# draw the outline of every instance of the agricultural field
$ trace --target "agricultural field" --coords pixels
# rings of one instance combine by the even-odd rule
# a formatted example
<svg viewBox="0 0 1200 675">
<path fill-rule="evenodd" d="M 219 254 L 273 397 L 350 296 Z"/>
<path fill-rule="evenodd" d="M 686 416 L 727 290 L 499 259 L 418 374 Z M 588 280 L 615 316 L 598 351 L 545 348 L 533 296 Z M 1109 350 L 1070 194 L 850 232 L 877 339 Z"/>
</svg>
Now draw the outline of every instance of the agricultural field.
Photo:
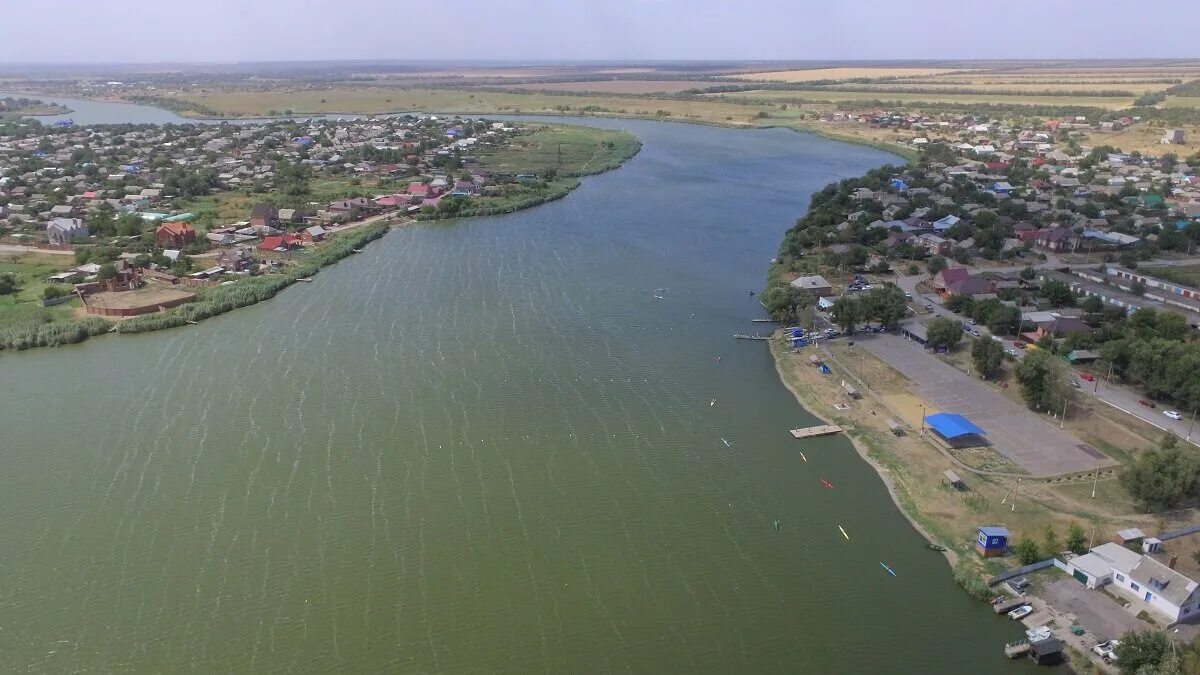
<svg viewBox="0 0 1200 675">
<path fill-rule="evenodd" d="M 859 103 L 871 101 L 899 102 L 913 105 L 944 103 L 971 104 L 991 104 L 1093 107 L 1111 109 L 1124 109 L 1133 103 L 1132 97 L 1010 95 L 998 94 L 932 94 L 899 92 L 878 92 L 811 90 L 796 91 L 788 90 L 752 90 L 742 92 L 705 95 L 712 97 L 729 97 L 737 99 L 809 102 L 839 102 Z"/>
<path fill-rule="evenodd" d="M 1169 96 L 1162 105 L 1171 108 L 1200 108 L 1200 97 Z"/>
<path fill-rule="evenodd" d="M 727 79 L 780 82 L 805 82 L 823 80 L 839 80 L 864 78 L 913 77 L 937 75 L 945 73 L 962 71 L 942 68 L 843 67 L 841 68 L 823 68 L 803 70 L 791 70 L 744 73 L 723 76 Z"/>
<path fill-rule="evenodd" d="M 504 89 L 536 91 L 554 91 L 588 93 L 589 92 L 626 94 L 671 93 L 713 86 L 716 82 L 699 80 L 597 80 L 569 82 L 505 84 Z"/>
<path fill-rule="evenodd" d="M 1136 95 L 1162 91 L 1173 85 L 1168 83 L 1120 82 L 1105 81 L 1100 83 L 1088 81 L 1071 82 L 1019 81 L 1007 80 L 1000 82 L 989 80 L 972 82 L 968 81 L 948 83 L 938 77 L 917 82 L 905 81 L 900 83 L 840 84 L 823 86 L 821 90 L 856 91 L 868 91 L 905 89 L 918 91 L 931 90 L 943 90 L 949 93 L 963 89 L 998 93 L 1017 92 L 1041 95 L 1049 95 L 1070 92 L 1100 92 L 1123 91 Z"/>
<path fill-rule="evenodd" d="M 1181 125 L 1185 132 L 1185 143 L 1177 145 L 1162 145 L 1160 141 L 1166 125 L 1159 123 L 1141 124 L 1117 132 L 1088 131 L 1079 141 L 1088 146 L 1110 145 L 1126 152 L 1140 152 L 1147 155 L 1159 155 L 1170 152 L 1180 157 L 1186 157 L 1194 153 L 1200 152 L 1200 125 Z"/>
</svg>

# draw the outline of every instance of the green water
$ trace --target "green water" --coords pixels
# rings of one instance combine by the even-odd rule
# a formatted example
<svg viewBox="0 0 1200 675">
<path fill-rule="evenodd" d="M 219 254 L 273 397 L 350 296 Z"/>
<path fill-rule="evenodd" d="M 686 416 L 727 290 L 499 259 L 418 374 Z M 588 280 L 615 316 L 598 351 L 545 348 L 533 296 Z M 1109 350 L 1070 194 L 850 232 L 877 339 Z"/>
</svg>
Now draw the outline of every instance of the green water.
<svg viewBox="0 0 1200 675">
<path fill-rule="evenodd" d="M 878 478 L 843 439 L 792 441 L 785 430 L 812 421 L 780 384 L 764 345 L 729 338 L 758 329 L 756 291 L 782 232 L 824 183 L 891 160 L 885 153 L 779 130 L 753 132 L 615 120 L 644 139 L 644 151 L 621 170 L 590 179 L 567 199 L 512 216 L 416 226 L 396 232 L 271 301 L 179 331 L 95 339 L 80 346 L 0 355 L 0 656 L 4 670 L 26 672 L 287 672 L 992 673 L 1025 671 L 1002 658 L 1002 643 L 1019 632 L 955 589 L 945 562 L 927 549 L 893 506 Z"/>
</svg>

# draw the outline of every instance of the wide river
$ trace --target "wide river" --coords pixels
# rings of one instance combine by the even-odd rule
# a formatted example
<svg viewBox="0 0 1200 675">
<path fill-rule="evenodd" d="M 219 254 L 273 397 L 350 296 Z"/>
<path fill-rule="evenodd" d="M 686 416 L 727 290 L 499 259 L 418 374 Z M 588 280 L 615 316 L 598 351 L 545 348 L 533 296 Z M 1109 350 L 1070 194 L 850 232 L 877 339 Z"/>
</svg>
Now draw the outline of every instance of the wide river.
<svg viewBox="0 0 1200 675">
<path fill-rule="evenodd" d="M 796 442 L 786 429 L 814 421 L 782 386 L 764 344 L 731 340 L 734 332 L 754 332 L 766 262 L 815 189 L 895 159 L 878 151 L 783 130 L 743 131 L 644 121 L 586 120 L 587 124 L 629 129 L 645 141 L 642 153 L 619 170 L 591 178 L 564 200 L 513 215 L 407 227 L 268 302 L 177 331 L 95 339 L 79 346 L 0 355 L 0 670 L 28 672 L 412 672 L 1015 673 L 1031 667 L 1004 661 L 1001 646 L 1020 632 L 957 589 L 942 557 L 929 552 L 892 503 L 878 477 L 843 438 Z"/>
</svg>

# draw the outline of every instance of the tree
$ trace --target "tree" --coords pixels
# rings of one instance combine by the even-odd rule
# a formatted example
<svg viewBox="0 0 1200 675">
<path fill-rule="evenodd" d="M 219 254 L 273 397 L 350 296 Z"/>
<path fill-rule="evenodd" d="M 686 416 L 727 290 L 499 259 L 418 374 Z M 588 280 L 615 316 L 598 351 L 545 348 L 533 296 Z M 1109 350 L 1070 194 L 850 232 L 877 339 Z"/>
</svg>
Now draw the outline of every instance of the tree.
<svg viewBox="0 0 1200 675">
<path fill-rule="evenodd" d="M 971 351 L 972 361 L 979 374 L 988 378 L 993 377 L 999 369 L 1003 359 L 1003 348 L 1001 344 L 993 339 L 981 339 L 974 340 Z"/>
<path fill-rule="evenodd" d="M 834 324 L 841 328 L 843 332 L 849 333 L 861 318 L 862 306 L 857 299 L 845 296 L 841 296 L 834 301 L 830 311 L 831 317 Z"/>
<path fill-rule="evenodd" d="M 794 323 L 798 321 L 802 310 L 811 305 L 811 298 L 803 289 L 795 288 L 789 284 L 775 283 L 764 290 L 760 299 L 771 318 L 777 322 L 786 323 Z"/>
<path fill-rule="evenodd" d="M 1081 554 L 1085 553 L 1087 549 L 1085 542 L 1085 534 L 1083 528 L 1077 523 L 1073 521 L 1068 526 L 1066 542 L 1067 549 L 1074 553 Z"/>
<path fill-rule="evenodd" d="M 927 262 L 927 266 L 930 276 L 933 276 L 937 274 L 948 267 L 948 263 L 945 257 L 938 255 L 930 257 Z"/>
<path fill-rule="evenodd" d="M 1045 559 L 1057 556 L 1062 552 L 1062 545 L 1052 525 L 1048 524 L 1044 532 L 1043 547 L 1042 552 Z"/>
<path fill-rule="evenodd" d="M 1026 535 L 1017 542 L 1013 550 L 1019 561 L 1024 565 L 1031 564 L 1040 560 L 1040 551 L 1035 541 Z"/>
<path fill-rule="evenodd" d="M 1019 272 L 1020 278 L 1024 280 L 1029 281 L 1033 280 L 1036 275 L 1036 272 L 1032 266 L 1027 266 Z"/>
<path fill-rule="evenodd" d="M 1041 291 L 1042 296 L 1050 302 L 1053 307 L 1059 307 L 1070 306 L 1074 304 L 1075 294 L 1068 285 L 1064 282 L 1056 280 L 1049 280 L 1043 284 Z"/>
<path fill-rule="evenodd" d="M 926 329 L 928 346 L 935 349 L 941 348 L 948 350 L 958 343 L 961 339 L 963 334 L 963 327 L 961 322 L 940 317 L 932 320 L 928 323 Z"/>
<path fill-rule="evenodd" d="M 919 274 L 919 267 L 914 263 L 910 263 L 907 268 L 907 274 L 911 276 Z"/>
<path fill-rule="evenodd" d="M 993 311 L 986 321 L 986 324 L 990 331 L 998 335 L 1015 334 L 1017 330 L 1020 320 L 1020 310 L 1013 306 L 1005 304 L 1001 304 L 993 310 Z"/>
<path fill-rule="evenodd" d="M 1039 349 L 1028 353 L 1016 369 L 1016 375 L 1023 399 L 1031 409 L 1061 412 L 1071 393 L 1067 378 L 1067 368 L 1063 361 L 1044 349 Z"/>
<path fill-rule="evenodd" d="M 1163 632 L 1152 630 L 1128 632 L 1121 639 L 1116 651 L 1117 661 L 1122 675 L 1133 675 L 1142 673 L 1144 668 L 1149 667 L 1149 672 L 1154 673 L 1167 653 L 1169 648 L 1168 638 Z"/>
<path fill-rule="evenodd" d="M 1175 507 L 1186 499 L 1196 496 L 1200 488 L 1200 463 L 1190 454 L 1176 447 L 1159 448 L 1143 451 L 1121 474 L 1120 481 L 1129 494 L 1149 511 L 1161 511 Z"/>
<path fill-rule="evenodd" d="M 113 263 L 106 263 L 101 265 L 97 275 L 100 280 L 108 280 L 116 277 L 118 273 L 117 269 Z"/>
<path fill-rule="evenodd" d="M 873 319 L 887 327 L 892 327 L 907 314 L 907 300 L 902 290 L 896 286 L 889 284 L 873 288 L 863 299 L 865 316 Z"/>
<path fill-rule="evenodd" d="M 16 277 L 12 274 L 6 274 L 0 274 L 0 295 L 11 295 L 17 290 L 18 286 Z"/>
</svg>

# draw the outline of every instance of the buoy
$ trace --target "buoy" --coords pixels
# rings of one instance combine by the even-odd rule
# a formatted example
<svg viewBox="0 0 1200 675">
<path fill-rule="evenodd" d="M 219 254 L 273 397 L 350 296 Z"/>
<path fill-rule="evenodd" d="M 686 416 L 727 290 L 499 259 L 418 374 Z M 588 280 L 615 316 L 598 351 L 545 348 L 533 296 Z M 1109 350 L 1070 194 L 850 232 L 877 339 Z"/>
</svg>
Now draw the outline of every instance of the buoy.
<svg viewBox="0 0 1200 675">
<path fill-rule="evenodd" d="M 848 542 L 850 539 L 848 535 L 842 526 L 838 525 L 839 529 Z"/>
</svg>

